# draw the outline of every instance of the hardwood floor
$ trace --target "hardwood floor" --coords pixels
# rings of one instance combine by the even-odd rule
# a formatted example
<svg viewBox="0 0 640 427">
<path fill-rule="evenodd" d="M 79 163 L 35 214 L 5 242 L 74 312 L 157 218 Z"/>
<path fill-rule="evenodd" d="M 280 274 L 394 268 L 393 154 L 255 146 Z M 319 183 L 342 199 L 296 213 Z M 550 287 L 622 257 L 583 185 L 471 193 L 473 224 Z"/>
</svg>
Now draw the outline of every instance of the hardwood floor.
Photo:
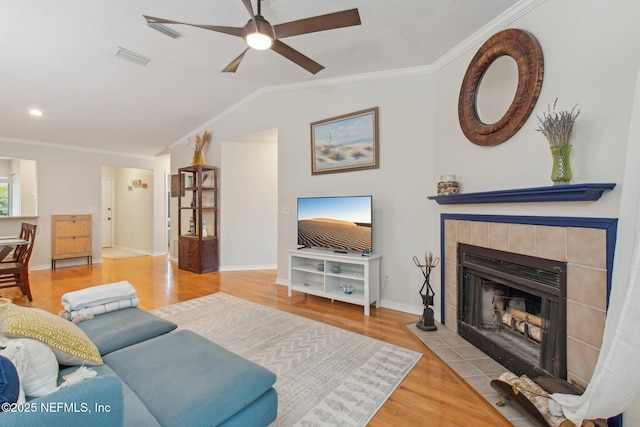
<svg viewBox="0 0 640 427">
<path fill-rule="evenodd" d="M 289 299 L 286 287 L 275 284 L 276 272 L 272 270 L 254 271 L 219 272 L 200 275 L 181 270 L 164 256 L 146 257 L 116 260 L 105 259 L 100 264 L 31 272 L 30 278 L 33 302 L 29 303 L 16 288 L 2 290 L 2 296 L 13 299 L 16 304 L 35 307 L 57 314 L 62 310 L 60 299 L 65 292 L 81 289 L 89 286 L 126 280 L 133 284 L 141 301 L 140 307 L 148 310 L 218 292 L 222 292 L 267 306 L 329 324 L 423 353 L 421 359 L 370 422 L 371 426 L 465 426 L 481 427 L 511 426 L 511 424 L 412 334 L 405 328 L 406 324 L 418 322 L 417 316 L 388 309 L 372 307 L 370 317 L 364 317 L 362 307 L 298 293 Z"/>
</svg>

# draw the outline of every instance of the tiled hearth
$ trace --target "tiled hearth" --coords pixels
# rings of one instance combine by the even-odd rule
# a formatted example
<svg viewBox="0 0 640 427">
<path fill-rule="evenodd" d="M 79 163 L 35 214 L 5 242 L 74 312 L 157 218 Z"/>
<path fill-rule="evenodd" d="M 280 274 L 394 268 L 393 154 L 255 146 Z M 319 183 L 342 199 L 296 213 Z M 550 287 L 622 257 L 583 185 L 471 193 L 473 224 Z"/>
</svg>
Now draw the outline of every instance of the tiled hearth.
<svg viewBox="0 0 640 427">
<path fill-rule="evenodd" d="M 498 395 L 490 385 L 490 381 L 497 378 L 508 370 L 458 335 L 454 330 L 440 324 L 436 323 L 438 331 L 422 331 L 414 325 L 408 325 L 411 331 L 432 351 L 444 362 L 449 366 L 479 394 L 493 406 L 516 427 L 534 427 L 533 423 L 512 406 L 508 405 L 501 407 L 494 405 L 499 400 Z"/>
<path fill-rule="evenodd" d="M 559 261 L 567 262 L 567 358 L 568 380 L 583 388 L 590 381 L 600 348 L 604 326 L 608 291 L 615 239 L 616 220 L 606 219 L 547 217 L 521 217 L 499 216 L 442 214 L 442 281 L 443 285 L 441 311 L 448 327 L 455 335 L 457 306 L 457 244 L 462 243 Z M 437 350 L 445 354 L 451 354 L 449 350 Z M 462 339 L 456 335 L 447 340 Z"/>
</svg>

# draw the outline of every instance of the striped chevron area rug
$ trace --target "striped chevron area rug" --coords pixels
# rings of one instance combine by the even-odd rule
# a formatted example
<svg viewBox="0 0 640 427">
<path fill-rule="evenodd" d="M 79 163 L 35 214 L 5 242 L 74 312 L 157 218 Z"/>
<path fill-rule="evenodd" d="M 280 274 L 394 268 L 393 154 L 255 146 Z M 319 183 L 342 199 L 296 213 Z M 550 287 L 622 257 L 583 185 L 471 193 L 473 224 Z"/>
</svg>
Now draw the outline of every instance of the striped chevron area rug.
<svg viewBox="0 0 640 427">
<path fill-rule="evenodd" d="M 276 388 L 279 400 L 278 416 L 273 426 L 365 426 L 421 357 L 419 353 L 348 331 L 221 293 L 211 295 L 153 310 L 154 314 L 177 323 L 181 329 L 191 330 L 232 351 L 269 369 L 277 375 Z"/>
</svg>

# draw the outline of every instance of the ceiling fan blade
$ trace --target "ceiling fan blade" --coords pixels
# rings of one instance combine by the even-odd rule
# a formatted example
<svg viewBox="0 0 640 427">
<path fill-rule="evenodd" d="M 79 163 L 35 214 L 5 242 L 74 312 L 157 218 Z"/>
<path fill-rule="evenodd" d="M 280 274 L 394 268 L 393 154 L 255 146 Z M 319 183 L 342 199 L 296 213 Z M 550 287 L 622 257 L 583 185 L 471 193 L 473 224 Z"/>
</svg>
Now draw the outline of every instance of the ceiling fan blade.
<svg viewBox="0 0 640 427">
<path fill-rule="evenodd" d="M 245 33 L 245 29 L 241 27 L 232 27 L 209 25 L 203 25 L 193 24 L 175 21 L 143 15 L 147 22 L 147 23 L 170 24 L 178 24 L 190 26 L 209 30 L 227 34 L 239 37 L 244 37 Z"/>
<path fill-rule="evenodd" d="M 359 25 L 361 22 L 358 9 L 353 9 L 344 11 L 328 14 L 285 23 L 279 24 L 273 26 L 276 38 L 281 38 L 304 34 L 321 31 Z"/>
<path fill-rule="evenodd" d="M 276 39 L 270 49 L 276 52 L 310 72 L 310 73 L 315 74 L 325 68 L 324 67 L 301 53 L 282 42 Z"/>
<path fill-rule="evenodd" d="M 239 66 L 244 56 L 249 49 L 250 48 L 247 48 L 236 58 L 221 71 L 224 72 L 228 72 L 235 73 Z"/>
<path fill-rule="evenodd" d="M 251 0 L 242 0 L 243 3 L 245 7 L 249 13 L 252 18 L 252 20 L 255 14 L 252 7 Z M 260 0 L 258 0 L 259 3 Z"/>
</svg>

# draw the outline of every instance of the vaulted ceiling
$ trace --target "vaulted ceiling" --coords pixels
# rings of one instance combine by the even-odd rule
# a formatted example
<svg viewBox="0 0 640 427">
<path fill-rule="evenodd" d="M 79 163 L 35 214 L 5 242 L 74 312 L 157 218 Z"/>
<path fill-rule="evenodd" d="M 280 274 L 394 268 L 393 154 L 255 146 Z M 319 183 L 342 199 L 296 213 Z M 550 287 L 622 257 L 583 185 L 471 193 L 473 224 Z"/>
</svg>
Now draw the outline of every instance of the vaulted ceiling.
<svg viewBox="0 0 640 427">
<path fill-rule="evenodd" d="M 323 79 L 431 65 L 501 15 L 530 0 L 315 0 L 264 0 L 261 5 L 262 14 L 272 25 L 355 8 L 359 11 L 362 25 L 295 36 L 284 40 L 288 45 L 326 67 L 314 75 L 273 51 L 248 51 L 236 73 L 221 73 L 223 69 L 247 47 L 242 38 L 184 25 L 166 25 L 182 34 L 177 38 L 171 38 L 147 26 L 144 15 L 196 24 L 241 27 L 251 18 L 242 0 L 61 0 L 3 1 L 0 17 L 0 136 L 15 141 L 34 141 L 142 156 L 155 156 L 196 128 L 262 87 L 308 82 Z M 113 55 L 119 46 L 151 60 L 144 66 Z M 41 117 L 31 116 L 28 111 L 34 107 L 44 111 Z"/>
</svg>

